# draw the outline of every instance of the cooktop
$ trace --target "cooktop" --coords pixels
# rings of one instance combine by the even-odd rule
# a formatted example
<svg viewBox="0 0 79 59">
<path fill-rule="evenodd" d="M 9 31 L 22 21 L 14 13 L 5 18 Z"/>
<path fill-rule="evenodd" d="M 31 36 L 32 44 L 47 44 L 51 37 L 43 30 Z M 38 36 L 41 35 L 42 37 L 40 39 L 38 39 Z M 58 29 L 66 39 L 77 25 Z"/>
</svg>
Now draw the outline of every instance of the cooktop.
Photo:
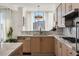
<svg viewBox="0 0 79 59">
<path fill-rule="evenodd" d="M 61 37 L 65 40 L 67 40 L 72 43 L 75 43 L 76 38 L 70 37 Z M 77 43 L 79 43 L 79 39 L 77 39 Z"/>
</svg>

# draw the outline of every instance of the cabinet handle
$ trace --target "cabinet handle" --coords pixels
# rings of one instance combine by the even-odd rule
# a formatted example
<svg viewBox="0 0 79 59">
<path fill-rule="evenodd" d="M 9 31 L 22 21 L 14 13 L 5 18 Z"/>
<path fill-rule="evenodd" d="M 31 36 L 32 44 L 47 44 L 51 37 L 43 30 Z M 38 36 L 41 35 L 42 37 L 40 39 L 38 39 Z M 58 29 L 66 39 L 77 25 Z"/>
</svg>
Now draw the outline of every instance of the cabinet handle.
<svg viewBox="0 0 79 59">
<path fill-rule="evenodd" d="M 30 38 L 25 39 L 28 40 L 30 40 Z"/>
<path fill-rule="evenodd" d="M 24 37 L 23 39 L 25 39 Z"/>
<path fill-rule="evenodd" d="M 72 54 L 72 52 L 69 53 Z"/>
<path fill-rule="evenodd" d="M 60 48 L 62 48 L 61 42 L 60 44 Z"/>
</svg>

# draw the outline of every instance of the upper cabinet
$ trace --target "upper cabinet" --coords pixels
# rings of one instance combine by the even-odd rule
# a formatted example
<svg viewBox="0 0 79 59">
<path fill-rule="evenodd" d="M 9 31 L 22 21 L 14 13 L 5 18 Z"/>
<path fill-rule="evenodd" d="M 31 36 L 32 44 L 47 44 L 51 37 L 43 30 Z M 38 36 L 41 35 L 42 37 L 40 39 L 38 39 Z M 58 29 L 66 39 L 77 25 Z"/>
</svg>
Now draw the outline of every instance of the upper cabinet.
<svg viewBox="0 0 79 59">
<path fill-rule="evenodd" d="M 66 3 L 66 13 L 67 13 L 72 10 L 72 4 L 70 3 Z"/>
<path fill-rule="evenodd" d="M 57 9 L 58 9 L 58 27 L 61 27 L 62 25 L 62 4 L 60 4 Z"/>
<path fill-rule="evenodd" d="M 62 17 L 66 12 L 66 3 L 62 3 Z"/>
<path fill-rule="evenodd" d="M 65 27 L 65 18 L 63 16 L 66 12 L 66 4 L 64 3 L 62 3 L 62 20 L 61 18 L 62 22 L 61 25 L 62 23 L 62 27 Z"/>
<path fill-rule="evenodd" d="M 62 4 L 60 4 L 57 8 L 57 18 L 56 16 L 57 20 L 57 26 L 60 27 L 65 27 L 65 18 L 63 16 L 65 13 L 65 8 L 66 8 L 64 3 Z"/>
<path fill-rule="evenodd" d="M 57 27 L 73 27 L 74 25 L 74 21 L 73 21 L 77 16 L 78 18 L 77 14 L 78 14 L 77 10 L 79 7 L 79 3 L 61 3 L 57 6 L 55 16 L 56 18 L 54 19 L 58 21 L 54 22 L 56 23 L 55 26 L 57 25 Z M 76 12 L 73 11 L 76 10 Z"/>
<path fill-rule="evenodd" d="M 74 9 L 79 8 L 79 3 L 72 3 L 72 9 Z"/>
<path fill-rule="evenodd" d="M 54 20 L 53 25 L 55 28 L 57 25 L 58 17 L 56 16 L 58 16 L 57 12 L 57 8 L 55 12 L 53 15 Z"/>
</svg>

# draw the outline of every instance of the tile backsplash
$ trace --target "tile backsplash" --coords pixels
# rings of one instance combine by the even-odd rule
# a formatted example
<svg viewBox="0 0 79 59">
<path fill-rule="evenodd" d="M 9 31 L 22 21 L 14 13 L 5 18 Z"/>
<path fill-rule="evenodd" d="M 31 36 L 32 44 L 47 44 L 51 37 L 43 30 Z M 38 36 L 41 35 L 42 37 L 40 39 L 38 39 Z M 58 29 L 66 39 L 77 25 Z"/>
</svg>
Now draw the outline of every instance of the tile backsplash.
<svg viewBox="0 0 79 59">
<path fill-rule="evenodd" d="M 64 28 L 63 30 L 63 34 L 69 37 L 76 37 L 76 27 L 71 27 L 73 28 Z M 78 30 L 77 33 L 79 39 L 79 26 L 77 30 Z"/>
<path fill-rule="evenodd" d="M 70 37 L 76 37 L 76 26 L 76 22 L 79 22 L 79 17 L 75 18 L 73 22 L 74 22 L 75 27 L 67 27 L 63 28 L 63 34 Z M 78 29 L 77 30 L 78 30 L 77 33 L 78 39 L 79 37 L 79 24 L 77 25 Z"/>
<path fill-rule="evenodd" d="M 62 30 L 64 29 L 61 28 L 57 28 L 57 30 L 55 31 L 42 31 L 42 32 L 41 36 L 43 34 L 47 35 L 58 34 L 62 34 Z M 21 34 L 24 35 L 40 35 L 40 31 L 22 31 Z"/>
</svg>

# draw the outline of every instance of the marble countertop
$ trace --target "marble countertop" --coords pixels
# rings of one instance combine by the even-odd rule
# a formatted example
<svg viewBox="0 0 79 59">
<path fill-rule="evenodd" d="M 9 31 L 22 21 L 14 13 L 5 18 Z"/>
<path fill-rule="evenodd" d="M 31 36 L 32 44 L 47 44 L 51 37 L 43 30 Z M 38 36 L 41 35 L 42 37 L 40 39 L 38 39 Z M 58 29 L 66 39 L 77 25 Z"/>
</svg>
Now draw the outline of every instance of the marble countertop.
<svg viewBox="0 0 79 59">
<path fill-rule="evenodd" d="M 66 37 L 68 36 L 60 35 L 54 35 L 54 37 L 62 43 L 64 44 L 73 50 L 76 51 L 76 43 L 72 43 L 68 41 L 63 39 L 62 37 Z M 78 42 L 77 50 L 79 51 L 79 44 Z"/>
<path fill-rule="evenodd" d="M 48 36 L 52 37 L 54 35 L 20 35 L 17 37 L 26 37 L 24 36 L 29 37 L 48 37 Z"/>
<path fill-rule="evenodd" d="M 19 47 L 23 44 L 21 43 L 0 43 L 0 56 L 8 56 Z"/>
</svg>

